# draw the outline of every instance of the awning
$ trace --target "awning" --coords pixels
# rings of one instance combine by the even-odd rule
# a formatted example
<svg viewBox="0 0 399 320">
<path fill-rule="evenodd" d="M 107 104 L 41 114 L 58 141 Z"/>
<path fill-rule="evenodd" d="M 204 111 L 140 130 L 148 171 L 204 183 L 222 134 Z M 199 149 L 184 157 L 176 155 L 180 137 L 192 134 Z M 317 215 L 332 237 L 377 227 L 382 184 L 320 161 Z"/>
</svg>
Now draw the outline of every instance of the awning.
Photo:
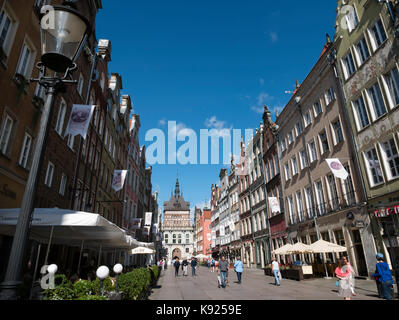
<svg viewBox="0 0 399 320">
<path fill-rule="evenodd" d="M 134 239 L 127 235 L 125 231 L 98 214 L 68 210 L 64 210 L 56 208 L 51 209 L 47 208 L 38 208 L 34 210 L 30 233 L 30 238 L 41 243 L 48 243 L 75 246 L 80 246 L 83 240 L 85 243 L 85 247 L 92 247 L 97 248 L 101 246 L 104 248 L 120 248 L 131 249 L 137 247 L 139 243 Z M 0 235 L 14 236 L 19 215 L 20 209 L 0 209 Z"/>
</svg>

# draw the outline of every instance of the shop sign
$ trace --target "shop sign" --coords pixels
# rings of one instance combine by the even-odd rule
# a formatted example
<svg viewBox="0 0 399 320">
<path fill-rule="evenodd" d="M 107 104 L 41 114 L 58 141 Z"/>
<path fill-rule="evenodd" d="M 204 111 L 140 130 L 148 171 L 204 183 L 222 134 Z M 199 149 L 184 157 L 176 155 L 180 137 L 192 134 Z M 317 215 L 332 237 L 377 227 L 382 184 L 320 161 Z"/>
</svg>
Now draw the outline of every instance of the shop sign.
<svg viewBox="0 0 399 320">
<path fill-rule="evenodd" d="M 374 211 L 374 216 L 377 218 L 382 218 L 390 216 L 392 214 L 399 214 L 399 205 L 389 208 L 381 208 L 377 210 Z"/>
</svg>

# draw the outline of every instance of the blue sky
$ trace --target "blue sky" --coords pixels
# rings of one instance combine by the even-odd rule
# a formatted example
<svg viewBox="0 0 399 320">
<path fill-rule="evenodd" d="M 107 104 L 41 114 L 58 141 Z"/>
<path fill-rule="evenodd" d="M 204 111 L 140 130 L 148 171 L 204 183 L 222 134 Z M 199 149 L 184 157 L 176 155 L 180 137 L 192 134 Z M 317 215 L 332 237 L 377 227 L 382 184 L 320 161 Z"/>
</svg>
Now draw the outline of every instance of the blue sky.
<svg viewBox="0 0 399 320">
<path fill-rule="evenodd" d="M 336 13 L 336 1 L 331 0 L 287 1 L 188 0 L 119 1 L 103 0 L 103 7 L 98 16 L 96 30 L 98 39 L 110 39 L 112 44 L 112 60 L 109 71 L 120 73 L 123 79 L 123 94 L 129 94 L 133 100 L 135 113 L 140 115 L 142 124 L 140 138 L 140 144 L 150 145 L 145 140 L 145 133 L 151 128 L 161 128 L 167 134 L 166 121 L 177 121 L 179 128 L 191 128 L 197 132 L 208 127 L 242 129 L 258 127 L 261 120 L 261 111 L 266 103 L 273 111 L 282 109 L 291 97 L 285 91 L 294 89 L 296 80 L 303 81 L 320 55 L 325 42 L 326 32 L 333 38 Z M 153 165 L 153 189 L 160 192 L 160 204 L 169 199 L 178 172 L 185 199 L 194 206 L 210 199 L 211 184 L 217 183 L 221 165 Z"/>
</svg>

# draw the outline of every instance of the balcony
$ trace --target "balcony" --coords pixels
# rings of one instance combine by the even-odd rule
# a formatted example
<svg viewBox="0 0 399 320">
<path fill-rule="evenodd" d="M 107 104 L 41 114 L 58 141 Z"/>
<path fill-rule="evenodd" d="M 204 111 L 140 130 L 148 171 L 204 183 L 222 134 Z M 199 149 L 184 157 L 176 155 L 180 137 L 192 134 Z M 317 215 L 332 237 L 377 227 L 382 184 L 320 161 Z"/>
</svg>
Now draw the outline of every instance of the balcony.
<svg viewBox="0 0 399 320">
<path fill-rule="evenodd" d="M 352 192 L 340 197 L 333 198 L 328 201 L 320 203 L 310 208 L 298 212 L 298 215 L 292 216 L 289 217 L 288 225 L 292 226 L 309 220 L 313 219 L 315 215 L 318 217 L 327 215 L 332 214 L 345 209 L 352 207 L 356 205 L 356 199 L 355 194 L 356 193 Z"/>
</svg>

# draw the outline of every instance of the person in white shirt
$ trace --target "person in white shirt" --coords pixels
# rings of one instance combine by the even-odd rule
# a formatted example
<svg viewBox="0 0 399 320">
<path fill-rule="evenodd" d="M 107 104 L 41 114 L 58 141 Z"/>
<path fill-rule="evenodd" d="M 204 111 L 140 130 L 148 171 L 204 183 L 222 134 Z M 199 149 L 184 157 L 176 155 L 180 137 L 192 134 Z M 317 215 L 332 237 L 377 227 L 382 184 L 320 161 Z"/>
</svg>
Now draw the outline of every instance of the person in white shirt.
<svg viewBox="0 0 399 320">
<path fill-rule="evenodd" d="M 277 258 L 273 258 L 272 267 L 272 271 L 274 275 L 275 279 L 275 284 L 276 286 L 280 286 L 279 274 L 280 272 L 279 268 L 279 264 L 276 259 Z"/>
</svg>

